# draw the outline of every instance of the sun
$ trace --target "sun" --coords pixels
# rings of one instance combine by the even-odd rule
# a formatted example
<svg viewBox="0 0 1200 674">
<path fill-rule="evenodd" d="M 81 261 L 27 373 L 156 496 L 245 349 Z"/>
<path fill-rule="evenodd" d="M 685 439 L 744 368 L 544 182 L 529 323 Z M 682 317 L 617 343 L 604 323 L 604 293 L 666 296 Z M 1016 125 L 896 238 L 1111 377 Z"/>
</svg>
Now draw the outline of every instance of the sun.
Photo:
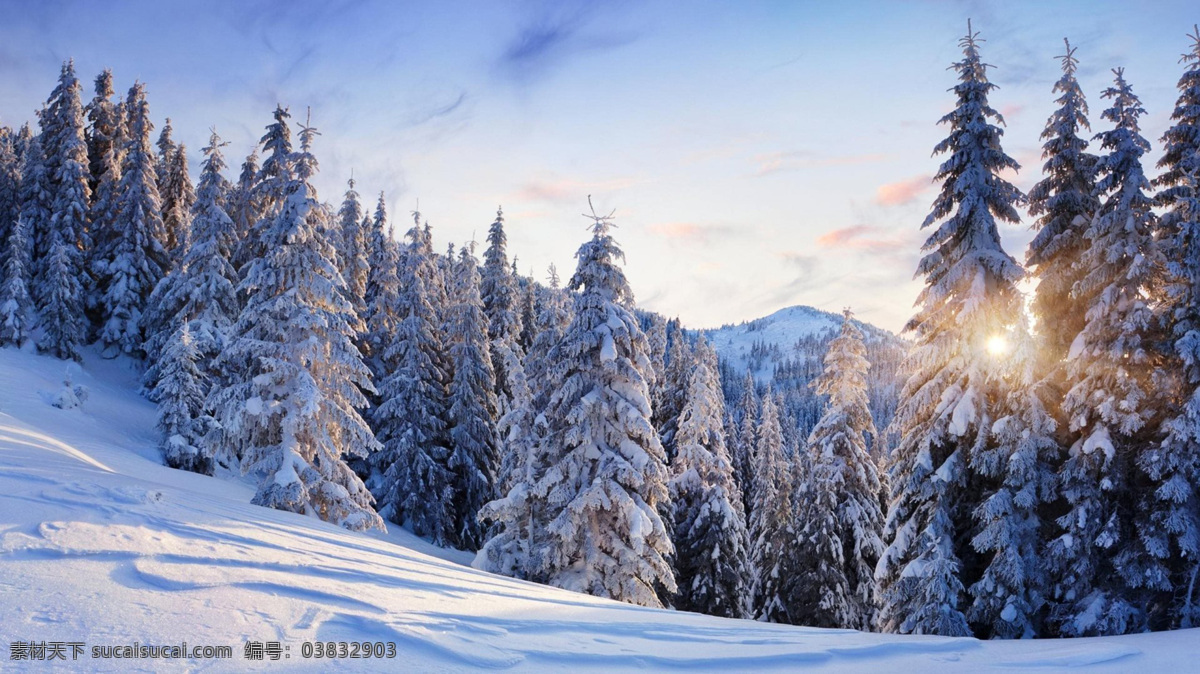
<svg viewBox="0 0 1200 674">
<path fill-rule="evenodd" d="M 1007 355 L 1010 349 L 1010 345 L 1005 337 L 1001 335 L 993 335 L 986 340 L 986 349 L 990 356 L 999 357 Z"/>
</svg>

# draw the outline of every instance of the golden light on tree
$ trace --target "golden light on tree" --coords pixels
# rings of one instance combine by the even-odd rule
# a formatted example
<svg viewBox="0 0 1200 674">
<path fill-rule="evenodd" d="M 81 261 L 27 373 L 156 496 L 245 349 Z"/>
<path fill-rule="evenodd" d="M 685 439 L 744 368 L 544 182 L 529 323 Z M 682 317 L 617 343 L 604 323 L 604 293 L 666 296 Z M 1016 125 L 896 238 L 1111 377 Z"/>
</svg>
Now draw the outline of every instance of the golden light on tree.
<svg viewBox="0 0 1200 674">
<path fill-rule="evenodd" d="M 1011 348 L 1007 339 L 1002 335 L 993 335 L 988 338 L 985 345 L 988 354 L 994 357 L 1001 357 L 1007 355 Z"/>
</svg>

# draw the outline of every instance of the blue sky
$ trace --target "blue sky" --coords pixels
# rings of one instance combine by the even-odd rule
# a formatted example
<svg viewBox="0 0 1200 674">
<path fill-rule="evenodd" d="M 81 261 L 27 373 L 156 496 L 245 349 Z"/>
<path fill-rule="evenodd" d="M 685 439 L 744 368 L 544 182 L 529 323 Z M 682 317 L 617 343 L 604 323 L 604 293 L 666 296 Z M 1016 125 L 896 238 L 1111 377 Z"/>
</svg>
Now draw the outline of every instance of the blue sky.
<svg viewBox="0 0 1200 674">
<path fill-rule="evenodd" d="M 1149 113 L 1144 125 L 1155 162 L 1173 103 L 1187 34 L 1200 15 L 1195 2 L 924 2 L 404 2 L 47 2 L 0 2 L 0 124 L 19 125 L 46 99 L 62 61 L 73 56 L 90 98 L 92 77 L 109 66 L 122 93 L 136 78 L 146 83 L 154 117 L 171 117 L 178 140 L 189 144 L 194 168 L 211 125 L 229 141 L 228 161 L 236 168 L 260 135 L 277 101 L 290 107 L 296 119 L 311 105 L 321 171 L 316 186 L 324 199 L 337 204 L 352 169 L 367 199 L 382 190 L 403 230 L 418 199 L 440 245 L 484 238 L 498 204 L 505 208 L 511 252 L 540 279 L 552 261 L 567 277 L 588 222 L 581 217 L 591 193 L 599 211 L 616 210 L 617 235 L 627 254 L 626 270 L 640 303 L 699 328 L 750 319 L 796 303 L 835 311 L 850 305 L 862 318 L 894 330 L 904 325 L 920 284 L 912 279 L 922 238 L 919 228 L 934 195 L 932 147 L 945 135 L 935 121 L 953 105 L 951 64 L 969 16 L 986 41 L 982 50 L 998 89 L 991 100 L 1008 120 L 1005 147 L 1024 167 L 1014 181 L 1026 190 L 1040 174 L 1038 137 L 1053 106 L 1051 94 L 1065 35 L 1077 46 L 1094 129 L 1102 129 L 1100 93 L 1111 79 L 1110 67 L 1122 66 Z M 1020 260 L 1030 237 L 1029 222 L 1002 230 L 1006 249 Z"/>
</svg>

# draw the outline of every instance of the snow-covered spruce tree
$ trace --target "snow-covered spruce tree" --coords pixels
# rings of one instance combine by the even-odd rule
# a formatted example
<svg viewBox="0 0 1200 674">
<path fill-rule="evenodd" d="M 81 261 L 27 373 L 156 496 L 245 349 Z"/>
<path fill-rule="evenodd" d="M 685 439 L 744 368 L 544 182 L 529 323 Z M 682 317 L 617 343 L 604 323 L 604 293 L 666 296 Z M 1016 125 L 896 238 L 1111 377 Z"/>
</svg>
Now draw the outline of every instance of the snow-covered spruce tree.
<svg viewBox="0 0 1200 674">
<path fill-rule="evenodd" d="M 5 129 L 0 131 L 0 270 L 7 260 L 6 244 L 21 214 L 20 188 L 21 184 L 21 165 L 14 148 L 14 137 Z M 32 251 L 26 251 L 26 256 L 30 255 Z M 29 260 L 25 261 L 27 271 Z"/>
<path fill-rule="evenodd" d="M 1171 258 L 1168 264 L 1172 279 L 1169 288 L 1174 356 L 1181 365 L 1179 375 L 1183 384 L 1182 399 L 1163 423 L 1164 440 L 1161 446 L 1148 448 L 1139 457 L 1139 466 L 1154 486 L 1150 507 L 1150 530 L 1145 533 L 1169 548 L 1171 572 L 1175 595 L 1165 610 L 1167 614 L 1161 621 L 1171 626 L 1192 627 L 1200 625 L 1200 529 L 1200 378 L 1200 266 L 1197 261 L 1200 251 L 1200 161 L 1196 161 L 1182 184 L 1189 191 L 1178 196 L 1173 204 L 1174 232 L 1169 244 Z"/>
<path fill-rule="evenodd" d="M 205 398 L 208 382 L 197 364 L 200 357 L 186 322 L 180 322 L 162 347 L 157 370 L 159 375 L 153 391 L 153 398 L 158 401 L 158 427 L 163 436 L 160 446 L 166 465 L 175 468 L 205 474 L 213 474 L 213 457 L 205 437 L 212 425 L 211 418 L 204 413 Z"/>
<path fill-rule="evenodd" d="M 10 229 L 4 243 L 3 253 L 0 257 L 4 262 L 0 270 L 0 346 L 21 346 L 30 339 L 33 316 L 33 304 L 29 293 L 30 259 L 31 245 L 23 220 L 19 219 Z"/>
<path fill-rule="evenodd" d="M 666 375 L 667 341 L 667 321 L 663 315 L 655 313 L 646 313 L 643 322 L 643 328 L 647 336 L 648 347 L 654 374 L 654 378 L 651 384 L 651 400 L 653 409 L 658 410 L 662 405 Z"/>
<path fill-rule="evenodd" d="M 693 356 L 687 339 L 678 325 L 678 320 L 673 320 L 669 329 L 668 361 L 666 366 L 660 407 L 655 410 L 656 428 L 664 447 L 668 460 L 673 460 L 679 416 L 686 401 Z"/>
<path fill-rule="evenodd" d="M 805 458 L 812 462 L 808 482 L 808 501 L 798 522 L 802 575 L 796 586 L 805 599 L 798 608 L 800 615 L 792 617 L 802 624 L 870 630 L 874 627 L 875 599 L 874 569 L 884 548 L 881 539 L 883 519 L 879 501 L 880 482 L 877 468 L 867 445 L 867 437 L 877 437 L 867 395 L 868 362 L 861 332 L 853 323 L 848 309 L 839 335 L 829 345 L 822 374 L 811 384 L 819 395 L 828 397 L 826 409 L 808 438 Z"/>
<path fill-rule="evenodd" d="M 452 449 L 447 466 L 454 472 L 455 543 L 460 549 L 477 550 L 484 541 L 477 516 L 483 505 L 494 499 L 499 456 L 499 442 L 496 428 L 497 404 L 495 393 L 495 374 L 491 360 L 487 335 L 487 320 L 479 293 L 480 278 L 474 255 L 464 245 L 455 269 L 453 301 L 445 321 L 447 342 L 453 373 L 449 386 L 449 431 Z"/>
<path fill-rule="evenodd" d="M 96 79 L 96 98 L 89 104 L 88 115 L 91 122 L 88 139 L 88 149 L 94 192 L 88 215 L 92 246 L 86 261 L 89 274 L 96 281 L 85 299 L 86 309 L 94 324 L 100 324 L 103 318 L 103 296 L 109 276 L 108 261 L 115 259 L 115 252 L 120 239 L 119 221 L 121 170 L 127 137 L 124 107 L 120 102 L 111 101 L 112 92 L 111 73 L 106 71 Z"/>
<path fill-rule="evenodd" d="M 737 451 L 734 455 L 732 461 L 743 500 L 747 521 L 750 521 L 755 500 L 754 490 L 755 480 L 757 433 L 760 410 L 759 400 L 756 389 L 756 382 L 752 372 L 747 371 L 743 385 L 743 393 L 738 406 L 738 412 L 740 419 L 738 423 L 736 447 Z"/>
<path fill-rule="evenodd" d="M 1041 318 L 1038 328 L 1040 356 L 1055 385 L 1061 386 L 1065 377 L 1065 362 L 1072 342 L 1083 328 L 1087 308 L 1071 290 L 1084 273 L 1079 261 L 1087 244 L 1083 233 L 1099 205 L 1095 193 L 1095 169 L 1096 157 L 1086 152 L 1088 143 L 1079 133 L 1090 130 L 1086 100 L 1075 76 L 1078 63 L 1074 50 L 1065 39 L 1067 49 L 1061 58 L 1063 74 L 1053 87 L 1058 107 L 1049 119 L 1042 134 L 1045 177 L 1029 191 L 1029 214 L 1037 219 L 1034 226 L 1038 233 L 1030 244 L 1026 262 L 1035 269 L 1039 282 L 1035 290 L 1032 311 Z"/>
<path fill-rule="evenodd" d="M 42 136 L 39 134 L 32 137 L 22 159 L 21 180 L 19 194 L 20 209 L 19 218 L 24 221 L 31 251 L 29 274 L 31 285 L 43 263 L 38 262 L 38 254 L 46 255 L 48 251 L 47 241 L 51 226 L 53 199 L 51 180 L 42 144 Z M 43 288 L 35 283 L 30 289 L 36 307 L 44 306 L 45 299 L 40 293 Z"/>
<path fill-rule="evenodd" d="M 173 129 L 171 120 L 168 116 L 164 121 L 159 137 L 155 143 L 158 152 L 155 158 L 157 184 L 160 194 L 165 194 L 168 189 L 170 165 L 177 146 L 173 138 Z"/>
<path fill-rule="evenodd" d="M 123 111 L 119 101 L 113 102 L 114 91 L 112 70 L 106 69 L 94 79 L 95 97 L 85 106 L 85 114 L 89 123 L 86 132 L 87 151 L 91 181 L 89 185 L 93 195 L 95 195 L 103 175 L 110 167 L 110 161 L 105 158 L 111 152 L 116 156 L 118 166 L 123 138 Z"/>
<path fill-rule="evenodd" d="M 568 288 L 576 293 L 574 317 L 550 355 L 560 384 L 550 397 L 546 415 L 547 468 L 534 489 L 546 502 L 537 514 L 547 540 L 540 574 L 553 586 L 648 606 L 661 606 L 665 597 L 657 596 L 656 587 L 672 594 L 676 588 L 667 559 L 674 550 L 659 510 L 667 499 L 665 455 L 650 421 L 649 393 L 646 382 L 651 368 L 645 338 L 632 314 L 633 294 L 617 262 L 624 256 L 611 235 L 611 216 L 593 216 L 593 238 L 578 249 L 578 266 Z"/>
<path fill-rule="evenodd" d="M 891 499 L 884 531 L 886 549 L 877 568 L 880 597 L 880 628 L 891 632 L 963 636 L 971 634 L 964 613 L 966 588 L 978 578 L 979 561 L 964 532 L 972 528 L 972 512 L 993 487 L 972 469 L 972 455 L 989 447 L 992 421 L 999 417 L 1004 395 L 1003 379 L 986 352 L 987 341 L 1013 325 L 1020 310 L 1016 284 L 1024 271 L 1001 247 L 996 221 L 1018 222 L 1014 205 L 1023 200 L 1019 190 L 998 176 L 1001 170 L 1019 168 L 1000 146 L 1002 117 L 988 104 L 988 94 L 996 87 L 986 79 L 986 66 L 980 59 L 978 37 L 970 28 L 960 43 L 965 57 L 953 66 L 959 76 L 956 108 L 940 120 L 951 127 L 950 135 L 935 147 L 935 154 L 950 154 L 935 176 L 943 187 L 922 227 L 936 227 L 923 246 L 925 254 L 917 269 L 927 284 L 918 298 L 919 310 L 905 328 L 915 339 L 905 365 L 907 375 L 893 423 L 900 441 L 890 459 Z"/>
<path fill-rule="evenodd" d="M 1085 328 L 1076 338 L 1069 353 L 1068 392 L 1062 404 L 1072 441 L 1068 457 L 1059 470 L 1060 488 L 1069 508 L 1058 520 L 1062 532 L 1049 546 L 1055 574 L 1054 605 L 1051 618 L 1062 636 L 1115 634 L 1144 629 L 1146 618 L 1139 593 L 1170 590 L 1169 575 L 1163 563 L 1166 553 L 1133 527 L 1135 514 L 1142 521 L 1148 512 L 1134 513 L 1132 469 L 1140 454 L 1155 440 L 1156 418 L 1152 372 L 1160 360 L 1153 332 L 1153 309 L 1147 294 L 1156 284 L 1163 264 L 1152 237 L 1156 222 L 1141 161 L 1150 144 L 1140 135 L 1138 119 L 1145 112 L 1118 68 L 1114 85 L 1102 94 L 1114 103 L 1102 114 L 1115 128 L 1097 135 L 1107 153 L 1098 160 L 1098 190 L 1103 203 L 1085 233 L 1089 245 L 1080 262 L 1086 272 L 1073 291 L 1088 308 Z"/>
<path fill-rule="evenodd" d="M 233 221 L 237 243 L 232 261 L 235 269 L 240 270 L 244 268 L 254 248 L 248 243 L 260 214 L 256 197 L 256 190 L 259 171 L 257 149 L 248 155 L 241 166 L 238 181 L 232 188 L 228 204 L 228 213 Z"/>
<path fill-rule="evenodd" d="M 242 455 L 242 470 L 262 476 L 253 503 L 318 517 L 353 530 L 383 529 L 383 522 L 371 507 L 372 499 L 365 486 L 343 460 L 342 455 L 365 455 L 379 447 L 357 410 L 367 405 L 361 390 L 372 390 L 369 374 L 353 341 L 359 322 L 346 296 L 344 284 L 334 264 L 332 247 L 319 234 L 322 220 L 330 218 L 310 182 L 318 167 L 310 149 L 316 129 L 305 125 L 300 135 L 302 148 L 293 159 L 294 176 L 286 183 L 281 207 L 271 226 L 262 230 L 265 256 L 251 262 L 241 288 L 249 298 L 234 329 L 234 337 L 220 358 L 225 362 L 250 365 L 231 386 L 215 390 L 209 402 L 222 428 L 226 453 Z"/>
<path fill-rule="evenodd" d="M 160 377 L 158 359 L 164 345 L 178 329 L 180 322 L 186 322 L 192 349 L 196 355 L 204 381 L 219 382 L 224 374 L 216 370 L 216 360 L 227 344 L 234 323 L 238 320 L 239 310 L 236 291 L 238 276 L 230 261 L 236 243 L 233 222 L 224 208 L 228 184 L 222 173 L 226 167 L 220 148 L 224 145 L 214 130 L 206 150 L 196 201 L 190 218 L 192 233 L 179 265 L 158 283 L 150 297 L 142 317 L 142 326 L 146 339 L 143 349 L 147 356 L 148 366 L 142 382 L 152 391 L 151 400 L 156 393 L 155 384 Z"/>
<path fill-rule="evenodd" d="M 489 539 L 481 549 L 474 563 L 477 568 L 537 582 L 546 582 L 544 557 L 548 549 L 544 522 L 535 515 L 545 511 L 545 495 L 538 492 L 536 486 L 547 465 L 549 454 L 544 438 L 547 432 L 547 420 L 544 414 L 552 395 L 559 387 L 566 364 L 551 359 L 551 353 L 562 337 L 572 318 L 568 295 L 562 290 L 554 264 L 549 266 L 548 284 L 542 291 L 535 336 L 522 367 L 518 367 L 518 355 L 510 350 L 505 356 L 512 361 L 507 371 L 514 398 L 511 407 L 500 419 L 497 426 L 503 442 L 501 461 L 497 481 L 500 497 L 482 508 L 480 519 L 493 524 Z"/>
<path fill-rule="evenodd" d="M 381 381 L 395 368 L 396 362 L 384 358 L 389 346 L 393 343 L 399 322 L 403 319 L 398 298 L 401 255 L 398 243 L 394 240 L 387 221 L 387 213 L 384 197 L 381 193 L 368 233 L 369 249 L 368 271 L 364 288 L 366 330 L 361 336 L 360 343 L 376 381 Z"/>
<path fill-rule="evenodd" d="M 172 148 L 169 156 L 164 159 L 163 170 L 163 184 L 161 196 L 162 219 L 166 235 L 165 248 L 177 261 L 186 251 L 191 225 L 192 208 L 196 200 L 196 194 L 188 173 L 188 165 L 185 145 L 179 144 Z"/>
<path fill-rule="evenodd" d="M 149 295 L 170 268 L 169 259 L 163 244 L 165 234 L 160 214 L 161 209 L 155 174 L 155 161 L 150 139 L 152 128 L 143 84 L 137 83 L 130 89 L 126 103 L 129 125 L 121 173 L 121 181 L 118 187 L 115 241 L 110 257 L 99 266 L 105 273 L 99 281 L 103 293 L 101 297 L 102 321 L 99 336 L 107 354 L 140 354 L 143 342 L 139 323 Z"/>
<path fill-rule="evenodd" d="M 784 453 L 784 444 L 779 412 L 780 398 L 769 390 L 763 396 L 757 432 L 754 502 L 749 529 L 751 540 L 753 617 L 764 622 L 792 623 L 788 611 L 792 578 L 795 537 L 792 470 Z"/>
<path fill-rule="evenodd" d="M 678 589 L 676 608 L 725 617 L 740 618 L 749 616 L 750 567 L 747 548 L 749 541 L 743 509 L 724 441 L 724 402 L 716 368 L 716 356 L 702 336 L 694 351 L 694 362 L 686 402 L 679 419 L 676 456 L 671 460 L 668 487 L 674 509 L 674 538 Z"/>
<path fill-rule="evenodd" d="M 1154 486 L 1150 535 L 1171 548 L 1170 563 L 1174 596 L 1161 622 L 1170 626 L 1193 627 L 1200 625 L 1200 503 L 1200 365 L 1200 217 L 1200 28 L 1194 29 L 1191 52 L 1182 57 L 1187 66 L 1178 86 L 1180 93 L 1172 118 L 1175 123 L 1163 137 L 1165 152 L 1158 165 L 1165 170 L 1155 181 L 1161 189 L 1156 199 L 1166 210 L 1160 221 L 1160 232 L 1164 232 L 1169 278 L 1167 289 L 1167 321 L 1171 328 L 1173 358 L 1182 386 L 1178 404 L 1171 409 L 1163 425 L 1164 444 L 1144 451 L 1139 457 L 1139 465 Z"/>
<path fill-rule="evenodd" d="M 1056 423 L 1051 410 L 1057 399 L 1047 380 L 1039 378 L 1038 346 L 1023 319 L 1014 330 L 1012 353 L 1006 355 L 1010 388 L 1001 416 L 993 426 L 995 444 L 972 456 L 972 467 L 982 476 L 999 482 L 999 487 L 975 508 L 975 517 L 978 527 L 971 544 L 987 561 L 981 578 L 967 589 L 974 599 L 966 615 L 978 636 L 996 638 L 1031 638 L 1041 634 L 1041 615 L 1047 599 L 1047 566 L 1042 545 L 1047 537 L 1049 521 L 1042 518 L 1057 497 L 1055 467 L 1060 461 L 1060 447 L 1056 439 Z"/>
<path fill-rule="evenodd" d="M 368 253 L 368 232 L 364 230 L 361 224 L 364 214 L 355 185 L 355 180 L 351 178 L 341 206 L 339 210 L 341 252 L 340 257 L 341 271 L 346 282 L 351 300 L 361 315 L 365 316 L 366 307 L 365 300 L 369 270 Z"/>
<path fill-rule="evenodd" d="M 506 364 L 505 350 L 512 350 L 520 356 L 519 338 L 521 327 L 517 304 L 516 285 L 507 256 L 507 238 L 505 233 L 502 209 L 498 209 L 495 221 L 490 226 L 487 238 L 488 246 L 484 254 L 484 263 L 481 273 L 481 295 L 488 321 L 488 334 L 491 344 L 492 360 L 496 367 L 496 382 L 498 399 L 501 411 L 507 411 L 513 394 L 508 390 Z"/>
<path fill-rule="evenodd" d="M 429 300 L 426 280 L 435 270 L 417 223 L 408 233 L 410 244 L 403 260 L 394 313 L 400 320 L 381 357 L 395 364 L 385 375 L 378 387 L 379 404 L 370 413 L 382 449 L 368 457 L 372 471 L 370 485 L 378 503 L 378 511 L 386 519 L 409 528 L 418 535 L 428 537 L 437 545 L 448 545 L 455 539 L 454 498 L 454 475 L 448 464 L 450 455 L 447 418 L 447 377 L 444 367 L 444 344 L 438 319 Z"/>
<path fill-rule="evenodd" d="M 536 337 L 537 331 L 539 285 L 532 279 L 532 269 L 529 277 L 515 276 L 520 300 L 519 322 L 521 327 L 518 343 L 519 347 L 518 351 L 522 354 L 527 353 Z"/>
<path fill-rule="evenodd" d="M 84 256 L 90 248 L 87 221 L 87 211 L 91 196 L 89 185 L 90 178 L 85 131 L 86 125 L 81 97 L 82 88 L 75 74 L 73 60 L 63 64 L 58 84 L 52 93 L 41 116 L 46 165 L 50 178 L 51 192 L 51 229 L 60 231 L 66 240 L 76 246 Z"/>
<path fill-rule="evenodd" d="M 266 132 L 260 140 L 264 159 L 247 197 L 246 208 L 255 218 L 240 241 L 234 264 L 240 264 L 239 273 L 244 279 L 249 264 L 266 254 L 264 246 L 264 231 L 272 225 L 286 195 L 286 190 L 293 177 L 293 162 L 294 158 L 289 123 L 290 115 L 287 108 L 277 105 L 273 115 L 274 121 L 266 127 Z"/>
<path fill-rule="evenodd" d="M 42 279 L 34 285 L 41 300 L 40 304 L 35 302 L 38 315 L 37 326 L 40 331 L 37 341 L 38 350 L 61 359 L 81 360 L 79 347 L 85 334 L 85 321 L 82 303 L 82 286 L 79 280 L 80 256 L 78 248 L 58 233 L 53 233 Z"/>
</svg>

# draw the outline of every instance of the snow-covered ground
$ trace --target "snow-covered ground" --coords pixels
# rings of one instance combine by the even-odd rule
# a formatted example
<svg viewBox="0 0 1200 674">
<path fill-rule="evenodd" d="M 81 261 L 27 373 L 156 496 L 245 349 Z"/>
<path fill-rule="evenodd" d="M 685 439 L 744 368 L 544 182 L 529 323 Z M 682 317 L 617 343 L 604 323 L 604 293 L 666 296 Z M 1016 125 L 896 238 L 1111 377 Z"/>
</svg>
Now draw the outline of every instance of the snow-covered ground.
<svg viewBox="0 0 1200 674">
<path fill-rule="evenodd" d="M 313 519 L 249 505 L 254 488 L 244 481 L 215 479 L 169 469 L 158 464 L 154 407 L 136 394 L 136 374 L 126 362 L 90 358 L 72 379 L 90 390 L 83 407 L 64 411 L 51 405 L 69 366 L 60 361 L 0 348 L 0 671 L 45 671 L 47 663 L 10 661 L 11 642 L 84 642 L 88 647 L 79 661 L 64 664 L 83 671 L 243 671 L 316 670 L 329 668 L 328 661 L 302 658 L 304 642 L 370 641 L 396 644 L 395 660 L 342 659 L 339 665 L 354 670 L 420 671 L 525 670 L 611 671 L 641 669 L 732 671 L 1034 671 L 1195 672 L 1200 630 L 1073 641 L 1003 642 L 883 635 L 771 625 L 635 607 L 494 576 L 466 567 L 471 555 L 440 550 L 399 530 L 376 536 L 351 533 Z M 232 660 L 92 660 L 92 646 L 176 643 L 228 646 L 234 650 Z M 245 661 L 242 647 L 246 641 L 280 641 L 291 657 L 277 661 Z"/>
</svg>

